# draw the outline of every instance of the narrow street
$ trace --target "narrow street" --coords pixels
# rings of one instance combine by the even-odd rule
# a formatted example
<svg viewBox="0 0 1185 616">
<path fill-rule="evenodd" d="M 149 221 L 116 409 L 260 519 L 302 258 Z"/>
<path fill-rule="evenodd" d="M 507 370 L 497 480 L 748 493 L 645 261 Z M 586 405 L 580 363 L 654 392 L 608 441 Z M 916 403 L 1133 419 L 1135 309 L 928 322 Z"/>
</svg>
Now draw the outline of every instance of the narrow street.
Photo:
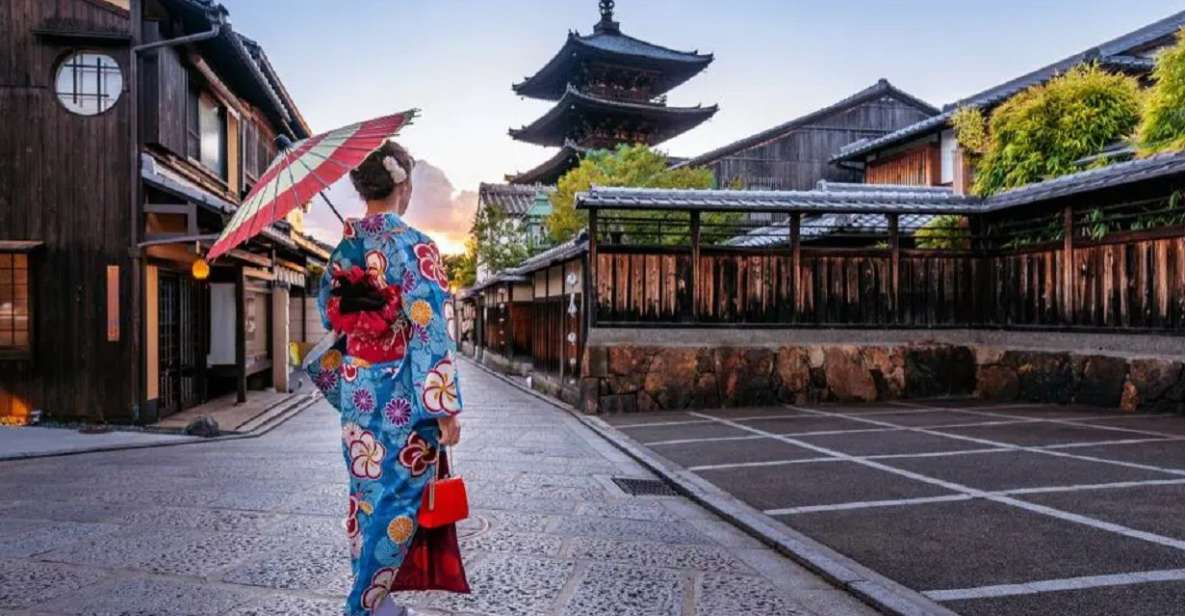
<svg viewBox="0 0 1185 616">
<path fill-rule="evenodd" d="M 347 549 L 340 521 L 346 504 L 336 416 L 328 405 L 318 404 L 261 438 L 0 463 L 0 613 L 4 616 L 140 614 L 152 616 L 286 614 L 309 616 L 337 614 L 350 579 Z M 869 614 L 873 611 L 681 497 L 628 496 L 610 479 L 653 477 L 570 416 L 466 363 L 462 379 L 466 405 L 464 441 L 456 453 L 458 468 L 470 485 L 474 514 L 461 533 L 473 594 L 467 597 L 425 593 L 407 599 L 430 614 L 545 615 Z"/>
</svg>

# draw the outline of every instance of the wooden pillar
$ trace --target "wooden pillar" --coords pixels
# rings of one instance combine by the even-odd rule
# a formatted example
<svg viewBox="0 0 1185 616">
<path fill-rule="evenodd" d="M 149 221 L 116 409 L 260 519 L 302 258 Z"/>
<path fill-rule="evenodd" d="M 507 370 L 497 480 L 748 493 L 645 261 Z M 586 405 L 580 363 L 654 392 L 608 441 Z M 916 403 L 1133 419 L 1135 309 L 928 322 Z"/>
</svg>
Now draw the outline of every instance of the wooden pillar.
<svg viewBox="0 0 1185 616">
<path fill-rule="evenodd" d="M 278 392 L 285 393 L 289 390 L 289 349 L 290 335 L 289 304 L 290 291 L 287 284 L 276 284 L 272 290 L 272 304 L 271 309 L 272 321 L 271 336 L 272 358 L 272 380 L 274 389 Z"/>
<path fill-rule="evenodd" d="M 900 247 L 899 214 L 888 214 L 889 247 L 891 256 L 890 273 L 891 286 L 890 291 L 890 304 L 893 322 L 897 322 L 901 319 L 899 310 L 900 302 Z"/>
<path fill-rule="evenodd" d="M 245 341 L 246 333 L 245 329 L 246 319 L 245 310 L 246 306 L 245 297 L 246 290 L 244 268 L 238 267 L 235 272 L 234 286 L 235 300 L 235 375 L 237 394 L 236 399 L 237 403 L 245 403 L 247 398 L 246 357 Z"/>
<path fill-rule="evenodd" d="M 801 212 L 794 212 L 790 214 L 789 233 L 789 240 L 791 252 L 791 267 L 792 303 L 793 318 L 796 322 L 801 318 L 802 302 L 801 257 Z"/>
<path fill-rule="evenodd" d="M 591 208 L 588 215 L 588 240 L 587 265 L 584 269 L 585 301 L 587 329 L 591 329 L 595 325 L 599 302 L 597 295 L 598 284 L 597 255 L 597 234 L 598 212 L 597 208 Z"/>
<path fill-rule="evenodd" d="M 1066 205 L 1063 209 L 1063 222 L 1064 236 L 1063 240 L 1062 269 L 1063 280 L 1062 289 L 1063 300 L 1062 307 L 1062 317 L 1064 325 L 1072 325 L 1074 317 L 1074 274 L 1073 251 L 1073 213 L 1072 206 Z"/>
<path fill-rule="evenodd" d="M 699 296 L 701 237 L 701 221 L 700 212 L 694 210 L 690 215 L 690 231 L 691 273 L 689 284 L 689 294 L 691 298 L 691 308 L 692 322 L 699 322 L 700 300 Z"/>
</svg>

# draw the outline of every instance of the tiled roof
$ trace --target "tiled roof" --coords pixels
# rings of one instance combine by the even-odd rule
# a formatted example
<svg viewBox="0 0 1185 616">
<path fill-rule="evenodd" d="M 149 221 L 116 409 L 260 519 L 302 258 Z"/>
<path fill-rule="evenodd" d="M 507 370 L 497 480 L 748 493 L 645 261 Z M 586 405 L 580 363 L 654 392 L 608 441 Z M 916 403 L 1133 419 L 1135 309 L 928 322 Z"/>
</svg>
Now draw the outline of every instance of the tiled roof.
<svg viewBox="0 0 1185 616">
<path fill-rule="evenodd" d="M 589 149 L 581 147 L 570 141 L 566 141 L 559 151 L 550 158 L 531 169 L 517 174 L 508 174 L 505 179 L 512 184 L 554 184 L 566 172 L 578 164 L 578 159 Z"/>
<path fill-rule="evenodd" d="M 927 103 L 895 87 L 885 79 L 880 79 L 877 83 L 833 104 L 821 109 L 692 158 L 676 166 L 694 166 L 707 164 L 724 157 L 783 136 L 791 131 L 870 100 L 886 97 L 897 98 L 929 114 L 938 114 L 939 110 Z"/>
<path fill-rule="evenodd" d="M 1064 197 L 1180 175 L 1185 176 L 1185 152 L 1177 152 L 1112 164 L 1104 167 L 1084 171 L 1017 188 L 991 196 L 982 202 L 989 212 L 1031 203 Z"/>
<path fill-rule="evenodd" d="M 512 270 L 517 273 L 525 274 L 565 261 L 586 251 L 588 243 L 587 231 L 583 230 L 574 237 L 567 241 L 526 259 Z"/>
<path fill-rule="evenodd" d="M 522 282 L 529 279 L 527 275 L 533 272 L 570 259 L 584 253 L 588 247 L 588 236 L 586 231 L 582 230 L 578 235 L 565 242 L 526 259 L 517 266 L 502 270 L 469 288 L 467 295 L 478 292 L 493 285 L 506 282 Z"/>
<path fill-rule="evenodd" d="M 1122 162 L 1067 175 L 1002 192 L 985 199 L 954 194 L 948 189 L 928 187 L 826 184 L 820 189 L 809 191 L 753 191 L 611 188 L 594 187 L 589 192 L 577 194 L 576 208 L 643 209 L 655 210 L 670 209 L 708 211 L 789 211 L 831 213 L 972 214 L 997 211 L 1058 198 L 1156 180 L 1185 176 L 1185 151 Z"/>
<path fill-rule="evenodd" d="M 513 216 L 521 216 L 526 214 L 532 205 L 537 194 L 541 191 L 551 194 L 555 191 L 555 187 L 538 185 L 480 183 L 479 188 L 479 203 L 484 207 L 493 207 Z"/>
<path fill-rule="evenodd" d="M 1042 83 L 1085 61 L 1098 60 L 1104 64 L 1113 64 L 1122 66 L 1124 70 L 1133 70 L 1143 66 L 1149 66 L 1146 59 L 1138 57 L 1137 54 L 1156 44 L 1167 42 L 1185 25 L 1185 10 L 1089 49 L 996 86 L 947 105 L 943 113 L 875 139 L 855 142 L 841 149 L 840 154 L 833 158 L 833 162 L 855 160 L 867 154 L 946 127 L 950 118 L 958 108 L 966 106 L 989 108 L 1000 103 L 1026 88 Z"/>
<path fill-rule="evenodd" d="M 823 238 L 836 233 L 883 234 L 888 232 L 888 220 L 884 214 L 824 214 L 803 219 L 800 225 L 800 237 L 805 241 Z M 775 247 L 789 244 L 789 220 L 752 230 L 744 234 L 725 241 L 724 245 L 742 247 Z M 920 228 L 933 219 L 935 215 L 923 214 L 907 214 L 899 217 L 898 222 L 900 232 L 910 234 Z"/>
<path fill-rule="evenodd" d="M 696 126 L 713 116 L 718 110 L 717 106 L 674 107 L 662 104 L 630 102 L 603 98 L 581 92 L 574 87 L 568 86 L 563 96 L 549 111 L 529 125 L 509 131 L 510 136 L 515 139 L 541 145 L 562 146 L 567 140 L 571 118 L 583 111 L 592 111 L 648 118 L 656 123 L 653 146 Z"/>
<path fill-rule="evenodd" d="M 191 29 L 199 28 L 206 29 L 220 23 L 219 35 L 212 39 L 198 43 L 202 55 L 237 94 L 265 111 L 278 126 L 289 128 L 299 139 L 309 135 L 300 135 L 304 127 L 294 120 L 289 108 L 274 87 L 279 82 L 278 77 L 275 84 L 268 77 L 258 58 L 252 54 L 251 45 L 259 48 L 258 44 L 234 31 L 226 7 L 213 0 L 161 0 L 167 9 L 178 12 L 176 16 Z"/>
<path fill-rule="evenodd" d="M 613 188 L 595 187 L 588 192 L 577 195 L 577 207 L 586 209 L 592 207 L 622 209 L 669 209 L 711 211 L 739 210 L 744 211 L 791 211 L 833 213 L 880 213 L 888 211 L 903 213 L 936 214 L 945 213 L 960 214 L 980 211 L 980 199 L 953 195 L 950 191 L 914 190 L 910 187 L 895 187 L 891 190 L 872 188 L 864 190 L 758 191 Z"/>
<path fill-rule="evenodd" d="M 589 57 L 597 57 L 619 65 L 636 65 L 659 70 L 656 95 L 668 91 L 689 79 L 704 69 L 714 59 L 711 54 L 679 51 L 660 46 L 625 35 L 616 29 L 603 29 L 586 36 L 570 31 L 564 44 L 554 57 L 535 74 L 512 86 L 513 90 L 520 95 L 551 100 L 559 99 L 580 61 Z"/>
</svg>

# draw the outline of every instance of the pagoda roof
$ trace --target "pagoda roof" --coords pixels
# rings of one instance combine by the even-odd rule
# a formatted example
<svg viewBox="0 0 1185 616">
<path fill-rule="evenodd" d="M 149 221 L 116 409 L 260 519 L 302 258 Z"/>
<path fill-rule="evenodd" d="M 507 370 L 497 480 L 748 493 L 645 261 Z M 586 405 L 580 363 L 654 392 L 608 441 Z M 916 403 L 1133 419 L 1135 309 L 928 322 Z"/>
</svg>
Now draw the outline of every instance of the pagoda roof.
<svg viewBox="0 0 1185 616">
<path fill-rule="evenodd" d="M 567 40 L 556 55 L 535 74 L 512 86 L 514 91 L 521 96 L 551 100 L 558 100 L 563 97 L 573 74 L 580 63 L 586 60 L 601 60 L 614 65 L 653 70 L 661 73 L 655 83 L 655 95 L 664 93 L 680 85 L 706 68 L 714 59 L 712 54 L 700 54 L 696 51 L 686 52 L 663 47 L 622 34 L 615 24 L 611 27 L 600 26 L 589 36 L 570 31 Z"/>
<path fill-rule="evenodd" d="M 531 124 L 518 129 L 510 129 L 509 133 L 514 139 L 547 146 L 563 146 L 569 139 L 569 128 L 574 120 L 574 115 L 582 111 L 592 111 L 607 115 L 617 115 L 656 120 L 658 127 L 649 145 L 655 145 L 693 128 L 713 116 L 718 110 L 718 106 L 673 107 L 654 103 L 626 102 L 602 98 L 580 92 L 569 85 L 563 96 L 552 109 Z"/>
<path fill-rule="evenodd" d="M 484 207 L 490 207 L 514 217 L 521 217 L 526 215 L 534 203 L 537 196 L 541 192 L 550 195 L 556 188 L 535 184 L 529 185 L 480 183 L 479 188 L 479 204 Z"/>
<path fill-rule="evenodd" d="M 580 147 L 570 140 L 565 142 L 559 151 L 553 156 L 530 170 L 515 174 L 508 174 L 505 179 L 512 184 L 539 184 L 554 185 L 562 175 L 577 165 L 581 156 L 589 150 L 586 148 Z"/>
</svg>

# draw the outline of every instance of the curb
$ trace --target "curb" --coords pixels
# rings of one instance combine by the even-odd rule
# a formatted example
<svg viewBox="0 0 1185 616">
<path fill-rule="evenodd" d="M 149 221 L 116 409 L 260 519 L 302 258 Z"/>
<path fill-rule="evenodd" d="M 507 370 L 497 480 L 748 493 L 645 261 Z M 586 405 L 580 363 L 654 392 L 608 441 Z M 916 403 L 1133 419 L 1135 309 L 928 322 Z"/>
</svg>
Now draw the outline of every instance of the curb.
<svg viewBox="0 0 1185 616">
<path fill-rule="evenodd" d="M 103 452 L 169 447 L 258 438 L 270 432 L 320 400 L 320 395 L 294 394 L 280 403 L 258 415 L 245 425 L 255 424 L 248 430 L 224 434 L 216 437 L 204 438 L 198 437 L 174 442 L 142 443 L 89 447 L 63 451 L 40 453 L 34 452 L 9 455 L 0 455 L 0 462 L 69 456 Z M 143 432 L 149 434 L 179 434 L 169 430 L 154 430 Z M 282 409 L 274 413 L 273 409 Z"/>
<path fill-rule="evenodd" d="M 957 616 L 957 614 L 926 597 L 870 569 L 805 535 L 775 521 L 712 484 L 649 450 L 598 417 L 585 415 L 566 403 L 551 398 L 509 378 L 471 361 L 479 369 L 571 415 L 602 438 L 670 483 L 677 491 L 773 549 L 817 574 L 832 584 L 889 616 Z"/>
</svg>

